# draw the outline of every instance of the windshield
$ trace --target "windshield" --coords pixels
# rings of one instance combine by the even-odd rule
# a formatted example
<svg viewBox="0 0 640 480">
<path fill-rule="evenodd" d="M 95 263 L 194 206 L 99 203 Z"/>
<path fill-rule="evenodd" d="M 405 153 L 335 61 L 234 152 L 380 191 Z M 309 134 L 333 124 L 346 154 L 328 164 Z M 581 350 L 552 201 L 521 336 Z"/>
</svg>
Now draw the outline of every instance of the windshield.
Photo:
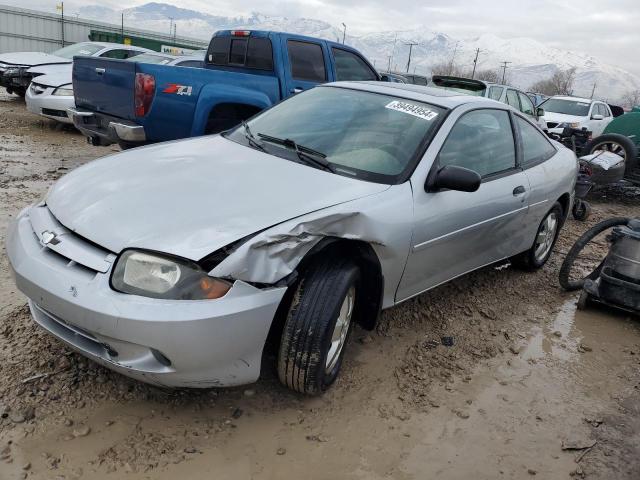
<svg viewBox="0 0 640 480">
<path fill-rule="evenodd" d="M 322 154 L 335 173 L 383 183 L 394 183 L 401 174 L 413 167 L 412 161 L 421 143 L 426 136 L 434 133 L 445 110 L 441 107 L 386 95 L 335 87 L 317 87 L 304 93 L 296 95 L 247 122 L 254 137 L 258 139 L 267 136 L 291 140 L 301 148 L 311 149 Z M 293 159 L 290 148 L 265 141 L 264 146 L 268 153 L 286 158 Z M 247 145 L 246 129 L 241 127 L 228 134 L 228 138 Z"/>
<path fill-rule="evenodd" d="M 576 116 L 588 116 L 590 105 L 590 103 L 581 101 L 550 98 L 539 106 L 546 112 L 550 112 Z"/>
<path fill-rule="evenodd" d="M 131 57 L 125 60 L 127 61 L 150 64 L 156 64 L 165 65 L 169 63 L 175 59 L 175 57 L 169 57 L 158 55 L 144 53 L 142 54 Z"/>
<path fill-rule="evenodd" d="M 77 44 L 73 44 L 55 51 L 51 54 L 64 58 L 71 59 L 75 56 L 90 56 L 103 49 L 103 46 L 90 43 L 79 43 Z"/>
</svg>

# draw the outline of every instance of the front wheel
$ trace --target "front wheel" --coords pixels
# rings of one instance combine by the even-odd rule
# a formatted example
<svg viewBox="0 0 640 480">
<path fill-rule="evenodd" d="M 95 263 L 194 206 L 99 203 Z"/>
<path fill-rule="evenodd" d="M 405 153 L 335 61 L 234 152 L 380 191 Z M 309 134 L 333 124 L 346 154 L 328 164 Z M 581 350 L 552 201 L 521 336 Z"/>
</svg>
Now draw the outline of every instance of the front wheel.
<svg viewBox="0 0 640 480">
<path fill-rule="evenodd" d="M 541 268 L 548 260 L 552 252 L 558 236 L 563 218 L 563 209 L 560 203 L 556 202 L 552 208 L 545 216 L 539 226 L 533 244 L 530 249 L 513 258 L 513 263 L 517 266 L 526 270 L 532 271 Z"/>
<path fill-rule="evenodd" d="M 338 376 L 352 324 L 358 295 L 360 274 L 357 266 L 348 259 L 323 259 L 308 270 L 297 287 L 284 326 L 280 344 L 278 359 L 278 372 L 281 383 L 298 392 L 310 395 L 320 394 L 330 386 Z"/>
</svg>

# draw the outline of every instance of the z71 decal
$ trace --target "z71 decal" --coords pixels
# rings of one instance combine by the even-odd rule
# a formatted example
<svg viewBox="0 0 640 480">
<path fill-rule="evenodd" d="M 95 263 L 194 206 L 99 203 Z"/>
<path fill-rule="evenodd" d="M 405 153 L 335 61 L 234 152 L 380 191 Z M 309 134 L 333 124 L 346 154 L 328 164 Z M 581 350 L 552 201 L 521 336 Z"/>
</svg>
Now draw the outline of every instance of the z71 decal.
<svg viewBox="0 0 640 480">
<path fill-rule="evenodd" d="M 170 83 L 164 88 L 163 93 L 171 94 L 184 95 L 190 96 L 192 93 L 192 86 L 182 85 Z"/>
</svg>

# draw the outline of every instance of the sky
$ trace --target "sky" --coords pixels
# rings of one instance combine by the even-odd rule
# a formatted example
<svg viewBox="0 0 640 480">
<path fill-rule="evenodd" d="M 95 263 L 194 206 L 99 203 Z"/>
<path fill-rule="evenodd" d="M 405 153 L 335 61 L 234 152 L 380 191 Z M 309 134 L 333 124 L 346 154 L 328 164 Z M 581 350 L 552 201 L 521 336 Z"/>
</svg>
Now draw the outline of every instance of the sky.
<svg viewBox="0 0 640 480">
<path fill-rule="evenodd" d="M 306 17 L 325 21 L 339 26 L 344 22 L 347 26 L 349 34 L 354 35 L 374 31 L 407 30 L 419 27 L 445 33 L 455 38 L 472 38 L 487 32 L 504 38 L 529 37 L 551 46 L 590 54 L 603 61 L 640 75 L 640 0 L 489 0 L 482 2 L 466 0 L 245 0 L 232 2 L 215 0 L 182 0 L 176 3 L 169 0 L 155 0 L 216 15 L 230 16 L 247 15 L 253 12 L 290 17 Z M 136 0 L 124 3 L 120 0 L 81 1 L 66 0 L 65 11 L 84 5 L 97 4 L 119 9 L 141 5 L 151 0 Z M 55 10 L 56 0 L 0 0 L 0 2 L 28 8 Z"/>
</svg>

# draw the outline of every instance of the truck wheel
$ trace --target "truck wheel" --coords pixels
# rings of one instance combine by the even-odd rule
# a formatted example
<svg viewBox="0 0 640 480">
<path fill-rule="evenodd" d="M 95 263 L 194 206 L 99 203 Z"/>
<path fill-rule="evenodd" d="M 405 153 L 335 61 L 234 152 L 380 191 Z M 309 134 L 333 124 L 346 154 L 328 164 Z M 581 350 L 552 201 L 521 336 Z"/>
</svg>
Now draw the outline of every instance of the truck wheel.
<svg viewBox="0 0 640 480">
<path fill-rule="evenodd" d="M 591 154 L 598 150 L 610 151 L 619 155 L 625 159 L 625 176 L 630 175 L 632 171 L 636 169 L 637 163 L 638 149 L 633 141 L 629 138 L 620 134 L 611 133 L 604 134 L 593 139 L 585 146 L 585 150 L 586 154 Z"/>
<path fill-rule="evenodd" d="M 344 258 L 332 259 L 327 257 L 309 268 L 297 286 L 283 329 L 278 356 L 278 373 L 281 382 L 292 390 L 309 395 L 318 395 L 327 389 L 337 378 L 350 332 L 360 285 L 360 273 L 358 268 L 351 260 Z"/>
<path fill-rule="evenodd" d="M 563 209 L 560 203 L 556 202 L 550 211 L 546 214 L 538 228 L 532 247 L 528 250 L 518 255 L 512 259 L 512 263 L 518 267 L 528 271 L 534 271 L 544 266 L 549 258 L 552 252 L 559 234 L 563 216 Z"/>
</svg>

